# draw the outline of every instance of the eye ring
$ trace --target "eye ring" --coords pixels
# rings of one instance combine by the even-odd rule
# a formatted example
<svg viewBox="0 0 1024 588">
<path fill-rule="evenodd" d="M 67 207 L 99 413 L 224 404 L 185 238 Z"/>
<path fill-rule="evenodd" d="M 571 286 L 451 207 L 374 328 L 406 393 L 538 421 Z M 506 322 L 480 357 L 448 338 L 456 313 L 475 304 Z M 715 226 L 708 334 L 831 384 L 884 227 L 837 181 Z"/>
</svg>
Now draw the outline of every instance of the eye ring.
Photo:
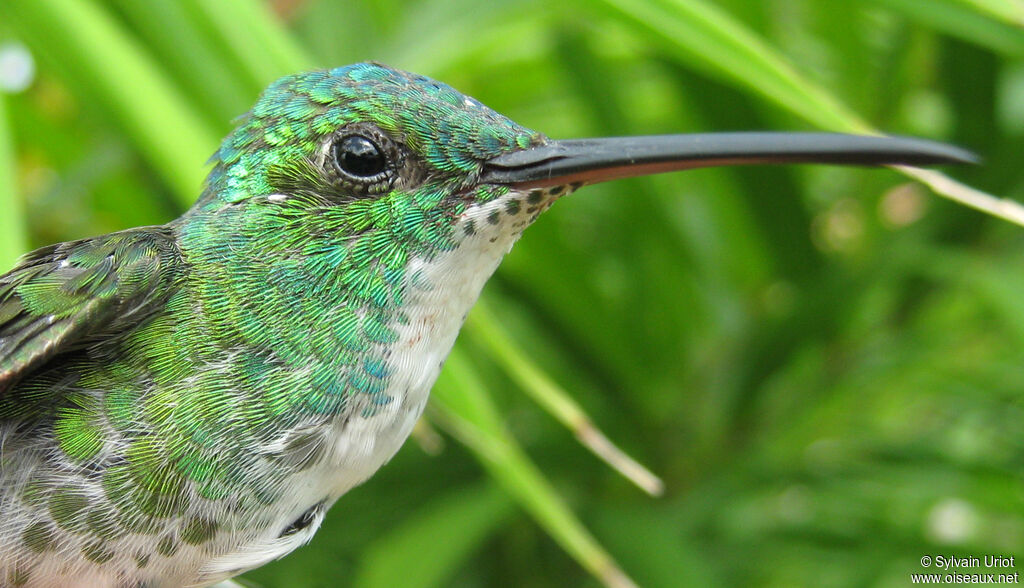
<svg viewBox="0 0 1024 588">
<path fill-rule="evenodd" d="M 388 154 L 368 133 L 351 133 L 340 137 L 335 140 L 331 148 L 331 155 L 334 166 L 338 173 L 350 179 L 360 183 L 370 183 L 379 179 L 388 171 L 390 164 Z"/>
</svg>

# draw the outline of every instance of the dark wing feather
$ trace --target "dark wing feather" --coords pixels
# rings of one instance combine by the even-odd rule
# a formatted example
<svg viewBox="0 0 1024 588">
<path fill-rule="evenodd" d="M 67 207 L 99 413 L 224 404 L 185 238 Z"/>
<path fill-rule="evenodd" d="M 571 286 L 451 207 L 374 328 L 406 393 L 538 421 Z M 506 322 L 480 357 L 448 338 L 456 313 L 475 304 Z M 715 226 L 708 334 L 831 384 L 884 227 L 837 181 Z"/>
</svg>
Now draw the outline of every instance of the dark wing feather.
<svg viewBox="0 0 1024 588">
<path fill-rule="evenodd" d="M 159 311 L 167 297 L 176 290 L 184 272 L 184 265 L 172 230 L 167 227 L 146 227 L 83 240 L 47 246 L 25 255 L 14 269 L 0 277 L 0 394 L 10 389 L 14 384 L 58 355 L 109 338 L 123 335 Z"/>
</svg>

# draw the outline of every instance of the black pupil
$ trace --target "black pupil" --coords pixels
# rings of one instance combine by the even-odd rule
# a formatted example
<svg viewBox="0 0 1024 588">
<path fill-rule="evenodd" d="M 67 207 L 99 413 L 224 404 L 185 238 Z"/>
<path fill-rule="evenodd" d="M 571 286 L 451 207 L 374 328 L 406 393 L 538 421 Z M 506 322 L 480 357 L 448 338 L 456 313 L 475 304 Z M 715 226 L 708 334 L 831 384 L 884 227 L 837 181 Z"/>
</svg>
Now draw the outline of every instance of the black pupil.
<svg viewBox="0 0 1024 588">
<path fill-rule="evenodd" d="M 345 138 L 335 144 L 335 158 L 340 169 L 345 172 L 357 177 L 372 177 L 384 171 L 386 163 L 384 155 L 375 143 L 365 137 L 357 135 L 352 135 Z"/>
</svg>

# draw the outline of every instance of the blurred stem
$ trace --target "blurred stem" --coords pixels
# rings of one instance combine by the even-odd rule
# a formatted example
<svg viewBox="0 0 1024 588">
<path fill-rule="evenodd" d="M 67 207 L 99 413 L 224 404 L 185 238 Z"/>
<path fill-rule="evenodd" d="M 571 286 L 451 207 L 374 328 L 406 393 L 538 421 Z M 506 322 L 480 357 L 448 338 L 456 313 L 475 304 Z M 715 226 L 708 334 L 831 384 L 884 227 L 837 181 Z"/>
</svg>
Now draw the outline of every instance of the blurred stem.
<svg viewBox="0 0 1024 588">
<path fill-rule="evenodd" d="M 631 588 L 636 584 L 626 575 L 574 515 L 505 428 L 496 408 L 484 391 L 484 386 L 472 369 L 471 365 L 458 350 L 452 350 L 441 377 L 449 382 L 434 388 L 434 413 L 440 423 L 468 447 L 476 456 L 487 470 L 547 531 L 558 543 L 586 569 L 609 588 Z"/>
<path fill-rule="evenodd" d="M 4 94 L 0 92 L 0 271 L 5 271 L 13 265 L 18 256 L 27 250 L 27 242 L 23 210 L 16 186 L 15 167 L 13 147 Z"/>
<path fill-rule="evenodd" d="M 954 180 L 934 170 L 918 168 L 909 166 L 892 166 L 897 170 L 910 177 L 928 186 L 934 192 L 964 205 L 1019 225 L 1024 226 L 1024 207 L 1017 201 L 1006 198 L 996 198 L 991 195 Z"/>
<path fill-rule="evenodd" d="M 529 396 L 571 431 L 583 445 L 621 474 L 650 495 L 661 495 L 665 485 L 658 477 L 626 454 L 608 439 L 573 398 L 560 387 L 519 349 L 514 341 L 505 331 L 484 300 L 480 300 L 469 317 L 466 323 L 475 337 L 485 344 L 492 356 L 522 389 Z"/>
<path fill-rule="evenodd" d="M 171 188 L 180 204 L 189 207 L 199 194 L 205 174 L 202 164 L 220 141 L 191 109 L 188 103 L 148 54 L 99 6 L 91 0 L 7 0 L 0 5 L 0 14 L 9 16 L 34 50 L 43 55 L 70 80 L 74 81 L 83 92 L 102 101 L 138 147 L 149 163 Z"/>
</svg>

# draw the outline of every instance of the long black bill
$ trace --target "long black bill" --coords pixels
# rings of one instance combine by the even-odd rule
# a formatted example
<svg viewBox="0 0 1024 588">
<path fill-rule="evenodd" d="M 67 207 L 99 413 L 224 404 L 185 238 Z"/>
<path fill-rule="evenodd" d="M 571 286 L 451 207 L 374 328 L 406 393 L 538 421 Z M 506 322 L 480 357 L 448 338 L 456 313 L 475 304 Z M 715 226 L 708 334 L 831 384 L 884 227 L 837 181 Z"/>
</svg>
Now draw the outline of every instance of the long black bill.
<svg viewBox="0 0 1024 588">
<path fill-rule="evenodd" d="M 872 166 L 889 164 L 922 165 L 975 163 L 979 160 L 970 152 L 950 145 L 914 138 L 816 133 L 754 132 L 666 135 L 551 141 L 544 145 L 497 156 L 486 163 L 482 180 L 491 183 L 511 184 L 520 187 L 542 187 L 576 182 L 593 183 L 614 179 L 711 166 L 810 163 Z"/>
</svg>

